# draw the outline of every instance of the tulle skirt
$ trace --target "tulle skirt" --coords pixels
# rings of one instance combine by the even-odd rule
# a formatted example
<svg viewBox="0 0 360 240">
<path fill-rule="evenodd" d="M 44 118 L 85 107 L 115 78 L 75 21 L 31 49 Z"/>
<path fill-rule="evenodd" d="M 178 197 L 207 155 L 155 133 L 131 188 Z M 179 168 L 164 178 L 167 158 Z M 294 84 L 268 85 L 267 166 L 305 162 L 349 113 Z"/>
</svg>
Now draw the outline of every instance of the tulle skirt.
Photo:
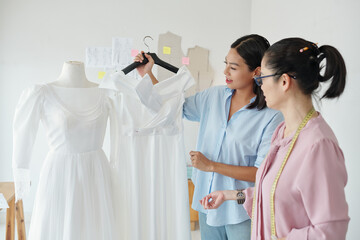
<svg viewBox="0 0 360 240">
<path fill-rule="evenodd" d="M 114 210 L 114 206 L 112 193 L 111 172 L 107 158 L 102 150 L 98 150 L 84 153 L 65 153 L 50 152 L 47 157 L 41 173 L 29 231 L 29 240 L 108 240 L 117 239 L 115 231 Z"/>
</svg>

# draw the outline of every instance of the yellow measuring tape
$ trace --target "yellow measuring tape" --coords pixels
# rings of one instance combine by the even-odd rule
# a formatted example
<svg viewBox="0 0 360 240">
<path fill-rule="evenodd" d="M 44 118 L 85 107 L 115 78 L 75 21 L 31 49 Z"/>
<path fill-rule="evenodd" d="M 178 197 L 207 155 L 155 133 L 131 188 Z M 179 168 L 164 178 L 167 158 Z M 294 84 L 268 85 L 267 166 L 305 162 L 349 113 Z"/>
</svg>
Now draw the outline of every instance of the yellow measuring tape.
<svg viewBox="0 0 360 240">
<path fill-rule="evenodd" d="M 272 240 L 276 240 L 277 238 L 276 233 L 275 218 L 275 214 L 274 197 L 277 184 L 282 172 L 285 165 L 292 151 L 296 141 L 299 135 L 301 130 L 305 127 L 308 122 L 312 117 L 315 112 L 315 108 L 312 108 L 308 113 L 302 122 L 299 126 L 292 140 L 289 148 L 280 168 L 276 176 L 271 189 L 270 199 L 271 221 L 271 238 Z M 254 189 L 253 209 L 252 210 L 252 223 L 251 225 L 253 225 L 254 215 L 255 206 L 256 202 L 256 189 Z M 252 230 L 252 226 L 251 227 Z"/>
</svg>

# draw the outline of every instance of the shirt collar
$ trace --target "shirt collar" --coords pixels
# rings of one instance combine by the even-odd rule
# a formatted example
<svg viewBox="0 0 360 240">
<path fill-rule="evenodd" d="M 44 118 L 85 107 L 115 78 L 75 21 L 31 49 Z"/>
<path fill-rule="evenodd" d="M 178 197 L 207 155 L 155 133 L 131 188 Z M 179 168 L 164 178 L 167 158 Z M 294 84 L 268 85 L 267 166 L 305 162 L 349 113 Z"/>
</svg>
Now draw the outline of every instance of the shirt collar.
<svg viewBox="0 0 360 240">
<path fill-rule="evenodd" d="M 226 86 L 225 91 L 226 95 L 225 93 L 225 99 L 229 98 L 228 97 L 232 95 L 235 90 L 233 89 L 231 89 L 227 87 Z M 253 103 L 256 99 L 256 96 L 255 96 L 250 100 L 249 104 Z"/>
<path fill-rule="evenodd" d="M 234 89 L 231 89 L 227 87 L 225 88 L 225 92 L 230 93 L 230 92 L 233 93 Z"/>
</svg>

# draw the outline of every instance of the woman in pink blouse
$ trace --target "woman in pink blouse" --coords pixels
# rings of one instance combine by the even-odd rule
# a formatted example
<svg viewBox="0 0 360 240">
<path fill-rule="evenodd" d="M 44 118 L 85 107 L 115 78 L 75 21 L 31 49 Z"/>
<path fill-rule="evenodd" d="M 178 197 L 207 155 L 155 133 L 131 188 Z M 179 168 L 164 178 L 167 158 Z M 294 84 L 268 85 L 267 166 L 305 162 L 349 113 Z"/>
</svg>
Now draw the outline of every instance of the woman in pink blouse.
<svg viewBox="0 0 360 240">
<path fill-rule="evenodd" d="M 255 77 L 255 81 L 261 86 L 268 106 L 281 111 L 285 120 L 274 132 L 269 153 L 257 172 L 255 188 L 249 188 L 243 191 L 228 190 L 212 192 L 200 201 L 206 210 L 217 208 L 226 200 L 238 200 L 239 204 L 244 203 L 244 207 L 252 218 L 252 225 L 251 240 L 285 239 L 290 240 L 315 239 L 340 240 L 345 239 L 349 220 L 348 213 L 348 207 L 345 197 L 344 189 L 347 181 L 347 174 L 345 166 L 343 153 L 333 132 L 320 113 L 314 111 L 312 96 L 318 88 L 321 82 L 329 82 L 329 87 L 321 98 L 335 98 L 341 95 L 345 87 L 346 69 L 344 61 L 338 50 L 331 46 L 326 45 L 319 47 L 314 43 L 298 38 L 288 38 L 273 44 L 266 52 L 261 64 L 261 76 Z"/>
</svg>

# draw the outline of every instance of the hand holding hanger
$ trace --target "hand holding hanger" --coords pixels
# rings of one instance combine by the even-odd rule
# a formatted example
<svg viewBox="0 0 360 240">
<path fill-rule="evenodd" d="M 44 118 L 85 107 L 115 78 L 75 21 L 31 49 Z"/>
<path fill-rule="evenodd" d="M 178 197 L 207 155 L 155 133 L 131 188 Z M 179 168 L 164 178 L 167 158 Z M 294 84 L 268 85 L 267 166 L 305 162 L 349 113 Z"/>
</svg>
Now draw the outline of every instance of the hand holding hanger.
<svg viewBox="0 0 360 240">
<path fill-rule="evenodd" d="M 154 61 L 154 63 L 172 72 L 177 73 L 179 69 L 176 67 L 162 60 L 158 57 L 156 53 L 150 53 L 149 50 L 147 54 L 151 56 Z M 148 60 L 145 57 L 144 60 L 141 62 L 134 62 L 125 68 L 121 70 L 126 74 L 130 72 L 139 66 L 142 65 L 146 64 Z M 149 48 L 147 44 L 145 43 L 145 39 L 149 37 L 149 38 L 153 39 L 149 36 L 146 36 L 143 40 L 145 45 Z"/>
<path fill-rule="evenodd" d="M 143 77 L 147 74 L 149 75 L 152 81 L 153 85 L 154 85 L 158 83 L 158 81 L 152 72 L 152 68 L 155 62 L 151 55 L 149 54 L 147 54 L 142 51 L 142 52 L 135 57 L 134 62 L 134 63 L 141 64 L 136 67 L 138 72 L 141 77 Z"/>
<path fill-rule="evenodd" d="M 152 57 L 148 54 L 143 51 L 141 51 L 141 53 L 136 56 L 134 60 L 134 62 L 142 63 L 145 62 L 144 60 L 146 60 L 147 63 L 144 65 L 140 65 L 136 68 L 140 76 L 142 77 L 146 74 L 148 74 L 151 76 L 150 74 L 152 74 L 152 68 L 154 64 L 154 61 Z"/>
</svg>

